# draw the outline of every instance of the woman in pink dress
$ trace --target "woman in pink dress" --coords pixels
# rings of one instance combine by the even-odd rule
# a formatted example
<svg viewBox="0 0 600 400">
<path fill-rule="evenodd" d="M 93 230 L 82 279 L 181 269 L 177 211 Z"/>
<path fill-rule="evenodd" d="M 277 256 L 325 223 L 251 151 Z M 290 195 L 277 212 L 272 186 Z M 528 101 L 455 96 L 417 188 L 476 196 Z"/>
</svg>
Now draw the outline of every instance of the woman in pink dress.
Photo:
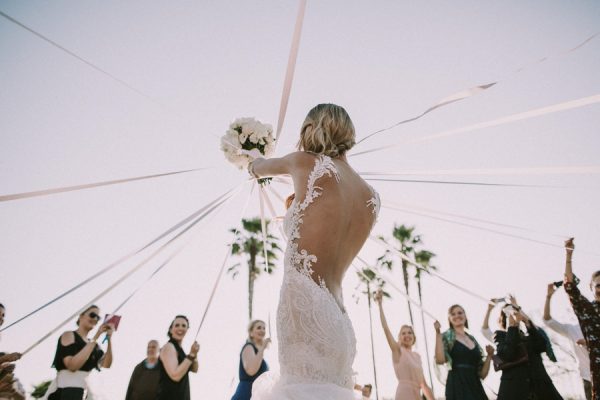
<svg viewBox="0 0 600 400">
<path fill-rule="evenodd" d="M 421 390 L 428 400 L 434 400 L 433 393 L 425 381 L 423 373 L 421 358 L 419 354 L 411 350 L 416 340 L 416 338 L 412 327 L 408 325 L 403 325 L 400 330 L 397 341 L 395 340 L 388 326 L 383 309 L 382 304 L 383 293 L 379 290 L 375 295 L 375 299 L 379 307 L 381 324 L 392 353 L 392 358 L 394 369 L 398 383 L 395 400 L 421 400 Z"/>
</svg>

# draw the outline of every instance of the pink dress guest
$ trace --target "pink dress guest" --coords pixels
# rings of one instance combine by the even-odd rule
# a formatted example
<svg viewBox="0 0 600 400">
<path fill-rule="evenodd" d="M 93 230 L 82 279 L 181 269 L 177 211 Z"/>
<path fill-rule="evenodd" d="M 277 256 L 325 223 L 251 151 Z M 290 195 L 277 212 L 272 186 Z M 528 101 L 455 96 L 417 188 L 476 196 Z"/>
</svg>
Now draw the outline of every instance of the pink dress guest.
<svg viewBox="0 0 600 400">
<path fill-rule="evenodd" d="M 398 361 L 393 363 L 395 374 L 398 381 L 398 385 L 396 391 L 395 400 L 421 400 L 420 391 L 422 385 L 424 381 L 421 358 L 419 354 L 407 349 L 402 349 L 402 351 Z"/>
</svg>

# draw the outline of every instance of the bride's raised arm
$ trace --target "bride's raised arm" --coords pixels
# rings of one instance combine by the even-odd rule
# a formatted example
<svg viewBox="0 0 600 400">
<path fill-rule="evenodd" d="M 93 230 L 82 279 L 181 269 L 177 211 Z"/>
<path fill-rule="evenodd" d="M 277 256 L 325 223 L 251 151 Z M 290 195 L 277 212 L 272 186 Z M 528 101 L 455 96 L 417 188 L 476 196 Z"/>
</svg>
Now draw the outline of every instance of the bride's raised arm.
<svg viewBox="0 0 600 400">
<path fill-rule="evenodd" d="M 295 168 L 297 168 L 298 164 L 303 156 L 306 156 L 304 152 L 297 151 L 280 158 L 271 158 L 267 159 L 263 158 L 257 158 L 248 165 L 248 172 L 256 178 L 269 177 L 280 175 L 292 175 Z"/>
</svg>

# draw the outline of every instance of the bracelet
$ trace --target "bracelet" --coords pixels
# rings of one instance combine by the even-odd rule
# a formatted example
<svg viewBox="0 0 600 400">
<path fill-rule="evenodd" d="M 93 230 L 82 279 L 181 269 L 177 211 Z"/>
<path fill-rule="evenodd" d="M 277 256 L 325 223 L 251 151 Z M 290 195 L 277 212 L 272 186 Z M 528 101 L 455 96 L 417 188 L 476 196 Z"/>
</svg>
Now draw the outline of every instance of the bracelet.
<svg viewBox="0 0 600 400">
<path fill-rule="evenodd" d="M 193 363 L 195 361 L 196 361 L 197 356 L 193 356 L 190 354 L 189 353 L 186 357 L 186 359 L 187 359 Z"/>
<path fill-rule="evenodd" d="M 254 161 L 252 161 L 248 163 L 247 170 L 249 174 L 250 175 L 254 178 L 257 179 L 261 178 L 255 173 L 254 168 Z"/>
</svg>

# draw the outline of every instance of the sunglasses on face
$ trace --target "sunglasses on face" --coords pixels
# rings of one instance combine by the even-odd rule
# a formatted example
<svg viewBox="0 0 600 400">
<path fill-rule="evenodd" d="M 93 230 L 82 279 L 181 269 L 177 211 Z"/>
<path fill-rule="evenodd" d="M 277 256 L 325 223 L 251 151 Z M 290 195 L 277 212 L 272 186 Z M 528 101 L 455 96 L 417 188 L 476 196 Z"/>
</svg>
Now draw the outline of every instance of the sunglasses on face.
<svg viewBox="0 0 600 400">
<path fill-rule="evenodd" d="M 96 314 L 98 313 L 92 312 L 88 314 L 89 317 L 96 320 L 97 321 L 101 320 L 100 319 L 100 315 Z"/>
</svg>

